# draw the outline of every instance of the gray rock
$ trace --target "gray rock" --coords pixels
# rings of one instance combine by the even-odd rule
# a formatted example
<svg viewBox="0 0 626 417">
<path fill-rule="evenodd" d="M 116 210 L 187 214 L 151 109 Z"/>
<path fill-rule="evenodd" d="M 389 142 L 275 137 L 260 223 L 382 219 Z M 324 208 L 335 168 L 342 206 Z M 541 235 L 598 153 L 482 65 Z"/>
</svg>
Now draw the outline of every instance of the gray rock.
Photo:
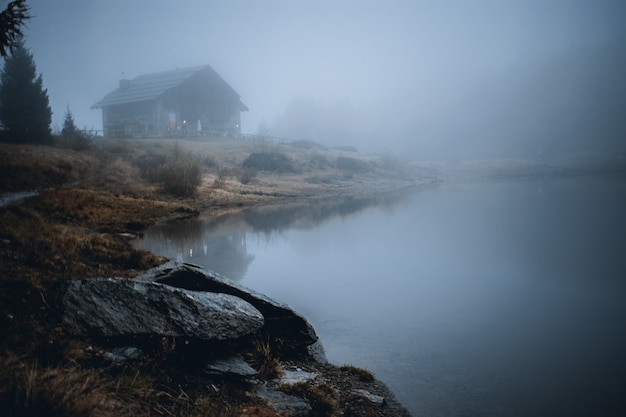
<svg viewBox="0 0 626 417">
<path fill-rule="evenodd" d="M 320 339 L 312 344 L 307 346 L 306 348 L 308 355 L 312 357 L 316 361 L 320 363 L 329 363 L 325 351 L 325 349 Z"/>
<path fill-rule="evenodd" d="M 64 325 L 73 333 L 79 335 L 110 337 L 152 335 L 193 337 L 202 340 L 217 341 L 234 339 L 258 332 L 264 324 L 263 315 L 249 303 L 232 295 L 185 290 L 154 282 L 142 282 L 121 278 L 95 278 L 69 282 L 63 301 L 65 310 Z"/>
<path fill-rule="evenodd" d="M 282 392 L 269 389 L 263 385 L 259 385 L 253 391 L 255 396 L 265 401 L 269 408 L 270 408 L 280 415 L 286 417 L 303 417 L 308 416 L 312 409 L 308 403 L 301 399 L 291 395 Z"/>
<path fill-rule="evenodd" d="M 257 371 L 246 362 L 240 354 L 226 358 L 220 359 L 213 361 L 207 365 L 206 372 L 210 374 L 228 375 L 232 375 L 244 377 L 248 377 L 256 375 Z"/>
<path fill-rule="evenodd" d="M 355 395 L 359 397 L 363 398 L 374 404 L 379 406 L 383 406 L 386 405 L 386 401 L 384 397 L 376 395 L 375 395 L 364 389 L 354 389 L 350 392 Z"/>
<path fill-rule="evenodd" d="M 318 337 L 310 323 L 303 317 L 287 306 L 235 283 L 228 279 L 214 272 L 206 270 L 199 266 L 181 262 L 173 261 L 148 271 L 135 279 L 140 281 L 157 282 L 180 288 L 196 291 L 203 291 L 229 294 L 243 299 L 258 309 L 264 316 L 266 329 L 273 338 L 283 342 L 283 348 L 306 352 L 306 347 L 316 342 Z"/>
<path fill-rule="evenodd" d="M 318 376 L 314 373 L 308 372 L 298 369 L 294 371 L 289 370 L 285 370 L 282 376 L 279 378 L 278 383 L 280 385 L 293 385 L 299 383 L 305 383 L 313 380 Z"/>
<path fill-rule="evenodd" d="M 104 353 L 104 358 L 112 361 L 118 363 L 122 363 L 139 358 L 140 352 L 138 348 L 131 346 L 127 346 L 125 347 L 114 348 Z"/>
</svg>

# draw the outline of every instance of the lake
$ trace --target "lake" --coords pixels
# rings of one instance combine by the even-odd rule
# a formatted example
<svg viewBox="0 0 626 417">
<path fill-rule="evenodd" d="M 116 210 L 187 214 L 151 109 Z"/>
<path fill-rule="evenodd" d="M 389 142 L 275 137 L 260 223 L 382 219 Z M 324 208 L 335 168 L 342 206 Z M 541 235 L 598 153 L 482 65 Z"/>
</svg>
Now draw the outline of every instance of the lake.
<svg viewBox="0 0 626 417">
<path fill-rule="evenodd" d="M 351 364 L 372 370 L 396 395 L 414 416 L 519 416 L 626 415 L 626 305 L 626 181 L 613 180 L 554 180 L 521 182 L 491 182 L 476 184 L 446 184 L 397 194 L 250 210 L 231 215 L 153 227 L 135 245 L 168 257 L 200 264 L 292 307 L 310 320 L 323 342 L 329 360 L 337 365 Z"/>
</svg>

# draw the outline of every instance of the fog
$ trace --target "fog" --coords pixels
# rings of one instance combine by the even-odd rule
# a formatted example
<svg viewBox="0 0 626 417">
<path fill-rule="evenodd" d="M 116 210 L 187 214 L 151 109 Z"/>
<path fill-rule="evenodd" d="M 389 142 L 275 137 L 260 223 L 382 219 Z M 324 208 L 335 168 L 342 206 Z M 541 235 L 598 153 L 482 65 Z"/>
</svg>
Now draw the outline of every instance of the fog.
<svg viewBox="0 0 626 417">
<path fill-rule="evenodd" d="M 418 158 L 454 158 L 533 157 L 583 151 L 625 151 L 626 120 L 621 114 L 626 105 L 626 2 L 597 0 L 355 1 L 216 1 L 30 0 L 32 18 L 26 31 L 26 42 L 43 77 L 53 112 L 53 128 L 60 129 L 68 105 L 78 126 L 101 130 L 101 113 L 90 106 L 117 87 L 120 78 L 131 79 L 141 74 L 209 64 L 236 90 L 250 110 L 242 114 L 242 131 L 251 134 L 261 133 L 291 139 L 309 139 L 328 145 L 351 145 L 365 151 L 388 151 Z"/>
</svg>

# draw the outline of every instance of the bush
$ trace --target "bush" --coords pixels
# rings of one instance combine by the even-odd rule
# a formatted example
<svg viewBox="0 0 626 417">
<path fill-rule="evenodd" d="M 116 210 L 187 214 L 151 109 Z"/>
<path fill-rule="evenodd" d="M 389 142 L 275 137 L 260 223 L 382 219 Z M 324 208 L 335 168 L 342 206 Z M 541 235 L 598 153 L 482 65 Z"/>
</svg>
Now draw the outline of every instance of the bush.
<svg viewBox="0 0 626 417">
<path fill-rule="evenodd" d="M 239 179 L 240 183 L 245 185 L 246 184 L 250 184 L 255 181 L 257 175 L 257 171 L 255 169 L 249 168 L 245 168 L 240 172 Z"/>
<path fill-rule="evenodd" d="M 296 171 L 290 159 L 285 154 L 277 152 L 254 152 L 242 163 L 242 168 L 280 173 L 291 173 Z"/>
<path fill-rule="evenodd" d="M 140 175 L 145 179 L 150 182 L 159 183 L 161 179 L 161 170 L 162 166 L 166 163 L 167 159 L 167 155 L 158 154 L 154 154 L 150 153 L 142 156 L 136 160 L 136 165 L 140 171 Z"/>
<path fill-rule="evenodd" d="M 201 157 L 200 156 L 200 161 L 203 167 L 208 170 L 217 170 L 219 167 L 219 165 L 215 159 L 211 156 L 206 155 Z"/>
<path fill-rule="evenodd" d="M 194 195 L 201 184 L 202 180 L 202 164 L 190 152 L 184 152 L 179 146 L 177 142 L 172 153 L 161 167 L 159 176 L 161 185 L 164 191 L 175 196 L 182 197 L 189 197 Z"/>
<path fill-rule="evenodd" d="M 95 141 L 95 136 L 89 132 L 84 130 L 77 130 L 69 134 L 63 133 L 55 138 L 55 144 L 62 148 L 69 148 L 77 151 L 86 150 L 92 147 Z"/>
</svg>

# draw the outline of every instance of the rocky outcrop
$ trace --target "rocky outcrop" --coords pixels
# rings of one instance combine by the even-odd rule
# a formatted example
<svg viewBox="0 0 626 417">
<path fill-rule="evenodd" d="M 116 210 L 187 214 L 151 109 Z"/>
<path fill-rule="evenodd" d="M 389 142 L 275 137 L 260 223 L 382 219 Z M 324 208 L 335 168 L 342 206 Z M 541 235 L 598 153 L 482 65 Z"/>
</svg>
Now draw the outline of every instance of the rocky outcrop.
<svg viewBox="0 0 626 417">
<path fill-rule="evenodd" d="M 208 378 L 208 386 L 216 390 L 228 382 L 243 387 L 271 412 L 286 416 L 326 415 L 333 410 L 352 415 L 410 416 L 379 381 L 364 382 L 349 371 L 327 364 L 320 341 L 308 321 L 288 307 L 195 265 L 171 261 L 134 279 L 118 278 L 96 278 L 68 282 L 63 295 L 63 322 L 67 332 L 77 336 L 88 336 L 101 344 L 100 348 L 91 348 L 92 354 L 116 366 L 144 358 L 169 366 L 175 366 L 176 372 L 191 372 L 198 378 Z"/>
<path fill-rule="evenodd" d="M 263 337 L 271 341 L 273 348 L 290 353 L 303 353 L 319 361 L 325 361 L 323 349 L 313 328 L 307 320 L 287 306 L 279 303 L 263 295 L 236 284 L 226 278 L 195 265 L 174 261 L 153 269 L 133 279 L 113 278 L 95 278 L 69 282 L 63 299 L 65 327 L 73 334 L 109 338 L 121 337 L 158 336 L 182 337 L 205 341 L 228 341 L 262 333 Z"/>
<path fill-rule="evenodd" d="M 264 331 L 284 350 L 309 353 L 307 347 L 315 344 L 311 353 L 315 353 L 317 360 L 324 360 L 323 350 L 317 343 L 318 337 L 310 323 L 303 317 L 287 306 L 235 283 L 228 279 L 214 272 L 206 270 L 199 266 L 191 264 L 178 262 L 170 262 L 155 268 L 136 278 L 137 281 L 146 282 L 155 282 L 186 290 L 219 293 L 231 295 L 246 301 L 260 311 L 265 321 Z"/>
<path fill-rule="evenodd" d="M 185 337 L 208 341 L 220 341 L 236 339 L 258 332 L 264 324 L 263 315 L 253 306 L 240 298 L 228 294 L 193 291 L 173 287 L 154 282 L 144 282 L 120 278 L 95 278 L 69 282 L 63 299 L 64 307 L 64 325 L 72 333 L 78 335 L 102 337 L 129 337 L 158 335 L 162 336 Z"/>
</svg>

